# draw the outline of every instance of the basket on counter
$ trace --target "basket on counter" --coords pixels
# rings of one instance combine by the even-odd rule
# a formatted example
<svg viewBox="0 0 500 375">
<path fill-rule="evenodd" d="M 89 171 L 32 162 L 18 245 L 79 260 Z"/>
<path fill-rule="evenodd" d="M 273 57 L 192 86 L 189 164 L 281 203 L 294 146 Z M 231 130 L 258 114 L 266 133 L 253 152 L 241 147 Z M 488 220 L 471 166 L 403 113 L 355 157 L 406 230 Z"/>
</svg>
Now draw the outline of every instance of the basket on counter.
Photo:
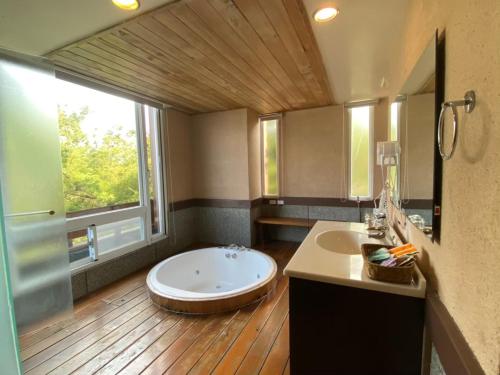
<svg viewBox="0 0 500 375">
<path fill-rule="evenodd" d="M 373 252 L 383 247 L 390 249 L 395 248 L 392 246 L 386 246 L 379 244 L 362 244 L 361 247 L 363 257 L 367 267 L 367 272 L 370 279 L 380 281 L 403 284 L 411 284 L 415 273 L 415 265 L 414 261 L 411 265 L 399 267 L 388 267 L 368 261 L 368 256 Z"/>
</svg>

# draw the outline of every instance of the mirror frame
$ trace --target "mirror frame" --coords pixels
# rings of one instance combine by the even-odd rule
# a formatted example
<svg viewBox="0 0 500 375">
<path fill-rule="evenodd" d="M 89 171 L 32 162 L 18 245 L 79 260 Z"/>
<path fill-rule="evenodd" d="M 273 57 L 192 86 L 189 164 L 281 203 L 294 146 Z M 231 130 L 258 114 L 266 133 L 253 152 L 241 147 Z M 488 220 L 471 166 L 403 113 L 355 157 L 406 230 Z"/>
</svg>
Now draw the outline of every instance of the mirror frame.
<svg viewBox="0 0 500 375">
<path fill-rule="evenodd" d="M 442 210 L 441 211 L 442 198 L 443 161 L 439 152 L 439 148 L 436 135 L 434 145 L 434 168 L 433 191 L 433 203 L 432 238 L 433 242 L 440 243 L 441 235 L 441 224 Z M 445 31 L 444 29 L 440 36 L 438 30 L 436 30 L 435 39 L 436 37 L 436 64 L 435 62 L 436 70 L 435 103 L 435 135 L 438 131 L 438 122 L 441 105 L 444 101 L 445 93 L 445 68 L 446 64 L 445 57 Z"/>
</svg>

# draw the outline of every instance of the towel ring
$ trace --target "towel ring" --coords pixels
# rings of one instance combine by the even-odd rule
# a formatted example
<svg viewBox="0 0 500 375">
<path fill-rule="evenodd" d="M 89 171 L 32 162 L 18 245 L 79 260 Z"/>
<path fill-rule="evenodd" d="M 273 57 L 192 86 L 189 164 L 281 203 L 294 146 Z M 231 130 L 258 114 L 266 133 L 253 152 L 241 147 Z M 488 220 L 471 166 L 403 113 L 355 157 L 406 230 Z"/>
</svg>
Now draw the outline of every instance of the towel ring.
<svg viewBox="0 0 500 375">
<path fill-rule="evenodd" d="M 456 107 L 459 106 L 463 106 L 466 113 L 471 113 L 475 107 L 476 100 L 474 91 L 470 90 L 465 93 L 463 100 L 450 101 L 442 103 L 438 123 L 438 132 L 437 136 L 439 152 L 443 160 L 449 160 L 452 156 L 455 150 L 457 141 L 458 123 L 458 115 Z M 444 150 L 443 140 L 444 136 L 444 115 L 447 108 L 451 108 L 453 116 L 453 134 L 452 147 L 448 155 Z"/>
</svg>

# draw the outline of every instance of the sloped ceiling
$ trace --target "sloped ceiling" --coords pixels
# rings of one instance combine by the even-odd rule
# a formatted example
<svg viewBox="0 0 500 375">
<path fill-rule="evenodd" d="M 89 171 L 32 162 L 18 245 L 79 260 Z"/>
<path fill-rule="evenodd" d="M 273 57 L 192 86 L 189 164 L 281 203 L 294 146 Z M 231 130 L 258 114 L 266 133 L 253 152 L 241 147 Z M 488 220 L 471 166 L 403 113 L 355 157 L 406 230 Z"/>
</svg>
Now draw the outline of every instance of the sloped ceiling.
<svg viewBox="0 0 500 375">
<path fill-rule="evenodd" d="M 407 17 L 410 0 L 303 0 L 310 18 L 315 11 L 324 5 L 334 5 L 341 13 L 331 22 L 318 24 L 313 22 L 312 27 L 323 58 L 333 95 L 338 103 L 360 100 L 378 98 L 388 96 L 392 92 L 396 92 L 401 88 L 392 86 L 396 80 L 394 76 L 401 58 L 400 53 L 403 40 L 403 32 Z"/>
<path fill-rule="evenodd" d="M 307 15 L 300 0 L 182 0 L 162 7 L 81 41 L 47 54 L 58 65 L 150 96 L 189 112 L 207 112 L 246 107 L 252 108 L 260 113 L 267 113 L 332 104 L 328 81 Z"/>
<path fill-rule="evenodd" d="M 138 10 L 132 12 L 119 9 L 112 4 L 111 0 L 85 0 L 81 1 L 71 0 L 0 0 L 0 47 L 14 50 L 20 52 L 39 56 L 94 34 L 99 31 L 173 1 L 174 0 L 141 0 L 141 5 Z"/>
<path fill-rule="evenodd" d="M 398 62 L 403 30 L 409 0 L 179 0 L 142 0 L 139 11 L 131 12 L 122 11 L 112 5 L 110 0 L 88 0 L 80 2 L 63 0 L 31 1 L 28 7 L 23 0 L 0 0 L 0 46 L 37 55 L 48 55 L 57 65 L 163 101 L 187 112 L 197 113 L 243 107 L 250 107 L 261 113 L 275 112 L 386 96 L 392 88 L 392 77 Z M 333 22 L 322 24 L 311 22 L 313 12 L 324 5 L 335 5 L 341 13 Z"/>
</svg>

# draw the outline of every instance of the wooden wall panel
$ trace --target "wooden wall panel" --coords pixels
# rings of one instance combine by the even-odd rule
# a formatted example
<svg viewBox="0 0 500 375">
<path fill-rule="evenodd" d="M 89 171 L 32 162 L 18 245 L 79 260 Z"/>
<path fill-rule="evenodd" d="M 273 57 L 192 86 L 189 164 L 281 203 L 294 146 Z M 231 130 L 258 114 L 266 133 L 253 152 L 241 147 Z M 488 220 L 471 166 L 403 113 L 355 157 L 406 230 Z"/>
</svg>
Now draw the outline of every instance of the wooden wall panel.
<svg viewBox="0 0 500 375">
<path fill-rule="evenodd" d="M 189 113 L 201 113 L 248 107 L 261 114 L 333 104 L 331 92 L 320 53 L 311 28 L 310 21 L 301 0 L 182 0 L 161 7 L 50 53 L 47 55 L 56 65 L 156 99 Z"/>
</svg>

